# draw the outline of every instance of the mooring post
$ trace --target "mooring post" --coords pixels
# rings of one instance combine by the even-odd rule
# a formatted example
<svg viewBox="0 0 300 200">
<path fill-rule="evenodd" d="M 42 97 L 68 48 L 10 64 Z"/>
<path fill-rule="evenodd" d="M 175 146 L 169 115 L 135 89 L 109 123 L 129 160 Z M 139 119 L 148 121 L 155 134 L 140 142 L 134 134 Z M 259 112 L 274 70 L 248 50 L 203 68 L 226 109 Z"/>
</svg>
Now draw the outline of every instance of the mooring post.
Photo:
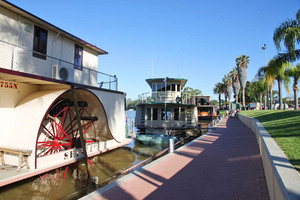
<svg viewBox="0 0 300 200">
<path fill-rule="evenodd" d="M 86 148 L 86 144 L 83 136 L 83 132 L 81 124 L 80 115 L 79 111 L 77 98 L 74 85 L 72 85 L 71 88 L 72 93 L 74 101 L 75 110 L 76 116 L 78 127 L 79 132 L 80 134 L 80 138 L 82 149 L 83 149 L 84 159 L 87 171 L 88 177 L 88 178 L 92 177 L 90 172 L 89 169 L 88 164 L 88 160 Z"/>
<path fill-rule="evenodd" d="M 169 147 L 169 152 L 172 153 L 174 152 L 174 139 L 172 138 L 169 139 L 169 143 L 170 149 Z"/>
</svg>

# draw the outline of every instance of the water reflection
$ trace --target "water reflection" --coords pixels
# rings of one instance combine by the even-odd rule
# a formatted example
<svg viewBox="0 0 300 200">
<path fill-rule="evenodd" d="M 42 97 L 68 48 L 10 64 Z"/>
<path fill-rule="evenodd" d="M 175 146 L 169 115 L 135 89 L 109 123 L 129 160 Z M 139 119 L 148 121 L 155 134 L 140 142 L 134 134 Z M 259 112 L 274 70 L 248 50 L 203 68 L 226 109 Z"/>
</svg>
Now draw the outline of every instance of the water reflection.
<svg viewBox="0 0 300 200">
<path fill-rule="evenodd" d="M 76 199 L 96 189 L 98 189 L 87 180 L 87 175 L 85 166 L 83 162 L 79 162 L 50 172 L 36 177 L 32 178 L 10 185 L 0 188 L 0 199 L 34 199 L 50 200 L 57 199 Z M 93 176 L 97 176 L 99 181 L 99 187 L 112 181 L 124 170 L 139 163 L 144 160 L 154 155 L 166 146 L 147 146 L 133 142 L 127 146 L 105 153 L 90 159 L 90 171 Z"/>
</svg>

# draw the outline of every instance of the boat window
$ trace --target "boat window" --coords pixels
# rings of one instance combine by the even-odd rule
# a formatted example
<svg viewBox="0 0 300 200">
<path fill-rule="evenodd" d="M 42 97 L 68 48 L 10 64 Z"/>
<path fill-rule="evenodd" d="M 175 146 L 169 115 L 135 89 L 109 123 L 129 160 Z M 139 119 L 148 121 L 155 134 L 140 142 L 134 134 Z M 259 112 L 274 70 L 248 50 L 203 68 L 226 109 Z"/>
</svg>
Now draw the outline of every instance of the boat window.
<svg viewBox="0 0 300 200">
<path fill-rule="evenodd" d="M 33 56 L 39 58 L 46 60 L 47 48 L 47 30 L 46 30 L 35 25 L 34 35 L 33 44 Z"/>
<path fill-rule="evenodd" d="M 177 91 L 175 89 L 176 85 L 174 84 L 172 84 L 171 87 L 171 91 Z"/>
<path fill-rule="evenodd" d="M 171 120 L 171 111 L 168 107 L 167 109 L 167 113 L 166 111 L 167 115 L 167 119 L 165 119 L 165 108 L 161 108 L 161 120 Z"/>
<path fill-rule="evenodd" d="M 164 88 L 164 84 L 157 84 L 157 91 L 163 91 L 162 88 L 163 86 Z"/>
<path fill-rule="evenodd" d="M 167 91 L 171 91 L 171 84 L 167 84 Z"/>
<path fill-rule="evenodd" d="M 158 120 L 158 109 L 157 108 L 153 108 L 153 120 Z"/>
<path fill-rule="evenodd" d="M 168 107 L 167 110 L 167 120 L 171 120 L 171 111 Z"/>
<path fill-rule="evenodd" d="M 166 84 L 161 84 L 161 89 L 162 87 L 161 91 L 166 91 L 165 88 L 166 90 L 165 85 Z"/>
<path fill-rule="evenodd" d="M 75 44 L 75 48 L 74 61 L 74 68 L 77 69 L 82 70 L 83 62 L 83 48 L 80 46 Z"/>
<path fill-rule="evenodd" d="M 151 108 L 147 108 L 147 119 L 145 120 L 151 120 Z"/>
<path fill-rule="evenodd" d="M 181 91 L 180 88 L 180 84 L 177 84 L 177 91 L 180 92 Z"/>
<path fill-rule="evenodd" d="M 152 85 L 152 91 L 155 92 L 156 90 L 156 84 L 154 82 Z"/>
<path fill-rule="evenodd" d="M 161 120 L 165 120 L 165 109 L 163 108 L 161 108 Z"/>
<path fill-rule="evenodd" d="M 179 120 L 179 108 L 174 108 L 174 120 L 177 121 Z"/>
<path fill-rule="evenodd" d="M 185 121 L 185 109 L 183 108 L 181 108 L 180 117 L 180 121 Z"/>
</svg>

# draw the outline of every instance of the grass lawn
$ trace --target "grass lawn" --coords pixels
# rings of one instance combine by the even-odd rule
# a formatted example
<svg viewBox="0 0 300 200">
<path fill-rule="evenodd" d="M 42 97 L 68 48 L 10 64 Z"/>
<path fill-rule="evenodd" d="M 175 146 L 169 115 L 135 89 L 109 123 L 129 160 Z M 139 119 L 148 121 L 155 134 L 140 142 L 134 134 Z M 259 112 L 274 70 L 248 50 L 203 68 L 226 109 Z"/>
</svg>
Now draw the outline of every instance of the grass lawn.
<svg viewBox="0 0 300 200">
<path fill-rule="evenodd" d="M 276 142 L 279 146 L 284 152 L 291 163 L 296 169 L 300 174 L 300 111 L 286 110 L 283 111 L 279 110 L 260 110 L 256 111 L 250 110 L 252 111 L 241 111 L 241 114 L 254 118 L 260 121 L 265 128 Z"/>
</svg>

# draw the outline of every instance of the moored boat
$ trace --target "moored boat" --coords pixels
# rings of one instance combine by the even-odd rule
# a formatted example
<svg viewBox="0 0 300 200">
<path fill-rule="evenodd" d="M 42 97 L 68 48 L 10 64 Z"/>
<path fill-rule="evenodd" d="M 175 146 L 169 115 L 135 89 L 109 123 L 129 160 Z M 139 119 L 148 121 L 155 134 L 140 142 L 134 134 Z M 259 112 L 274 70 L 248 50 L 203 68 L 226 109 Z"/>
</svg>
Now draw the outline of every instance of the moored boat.
<svg viewBox="0 0 300 200">
<path fill-rule="evenodd" d="M 195 100 L 193 96 L 187 93 L 183 93 L 182 91 L 188 79 L 178 78 L 167 78 L 158 78 L 146 79 L 146 81 L 149 85 L 151 89 L 151 93 L 144 93 L 139 96 L 139 103 L 136 108 L 136 117 L 135 119 L 136 127 L 141 130 L 152 133 L 157 132 L 154 134 L 167 134 L 169 130 L 173 131 L 175 135 L 180 134 L 184 131 L 189 130 L 194 130 L 194 134 L 199 134 L 198 125 L 197 106 Z"/>
<path fill-rule="evenodd" d="M 84 157 L 86 151 L 87 157 L 91 157 L 129 143 L 133 140 L 126 138 L 125 111 L 125 93 L 118 90 L 117 77 L 98 71 L 98 56 L 107 54 L 107 52 L 81 39 L 6 1 L 0 1 L 0 29 L 5 31 L 0 32 L 0 124 L 2 128 L 0 134 L 0 161 L 2 167 L 18 166 L 17 170 L 21 173 L 16 177 L 7 177 L 3 180 L 0 173 L 0 187 L 10 183 L 76 162 Z"/>
</svg>

